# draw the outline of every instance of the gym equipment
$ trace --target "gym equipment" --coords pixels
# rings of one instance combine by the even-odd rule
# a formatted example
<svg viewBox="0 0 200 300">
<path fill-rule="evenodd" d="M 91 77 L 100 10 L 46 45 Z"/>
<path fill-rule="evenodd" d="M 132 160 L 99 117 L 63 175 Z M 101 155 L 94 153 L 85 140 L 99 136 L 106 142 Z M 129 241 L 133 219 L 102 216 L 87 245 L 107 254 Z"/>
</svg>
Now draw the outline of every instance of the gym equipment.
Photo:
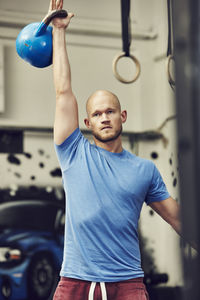
<svg viewBox="0 0 200 300">
<path fill-rule="evenodd" d="M 130 54 L 129 50 L 131 42 L 131 34 L 130 15 L 130 0 L 121 0 L 121 10 L 122 30 L 123 50 L 123 52 L 115 56 L 112 67 L 113 67 L 113 71 L 114 75 L 120 82 L 125 83 L 131 83 L 135 82 L 138 78 L 139 77 L 141 68 L 140 69 L 140 64 L 136 57 Z M 117 64 L 121 57 L 128 57 L 132 59 L 136 66 L 136 73 L 133 79 L 129 80 L 125 79 L 120 75 L 119 74 L 117 70 Z"/>
<path fill-rule="evenodd" d="M 24 27 L 19 34 L 16 40 L 16 49 L 19 56 L 24 60 L 34 66 L 39 68 L 43 68 L 48 66 L 52 64 L 52 26 L 48 26 L 52 20 L 52 19 L 56 17 L 63 18 L 67 17 L 68 13 L 64 10 L 55 10 L 47 14 L 44 19 L 40 22 L 32 23 Z"/>
</svg>

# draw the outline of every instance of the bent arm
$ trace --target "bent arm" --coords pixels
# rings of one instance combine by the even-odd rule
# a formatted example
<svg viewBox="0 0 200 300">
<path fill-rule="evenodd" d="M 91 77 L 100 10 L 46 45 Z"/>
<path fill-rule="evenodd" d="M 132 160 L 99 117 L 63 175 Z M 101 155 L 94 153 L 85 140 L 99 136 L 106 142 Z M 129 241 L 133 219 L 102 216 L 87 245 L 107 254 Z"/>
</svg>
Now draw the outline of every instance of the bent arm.
<svg viewBox="0 0 200 300">
<path fill-rule="evenodd" d="M 166 222 L 170 224 L 175 231 L 180 235 L 181 235 L 181 229 L 180 210 L 180 205 L 172 198 L 170 197 L 166 199 L 158 202 L 153 202 L 148 205 L 161 216 Z"/>
<path fill-rule="evenodd" d="M 72 91 L 71 82 L 71 73 L 69 61 L 67 52 L 65 35 L 66 33 L 66 28 L 68 24 L 64 27 L 62 22 L 61 25 L 55 22 L 53 30 L 53 65 L 54 83 L 56 94 L 56 107 L 54 127 L 54 140 L 56 144 L 61 144 L 78 126 L 78 107 L 76 99 Z M 69 22 L 72 16 L 69 15 L 65 20 Z"/>
</svg>

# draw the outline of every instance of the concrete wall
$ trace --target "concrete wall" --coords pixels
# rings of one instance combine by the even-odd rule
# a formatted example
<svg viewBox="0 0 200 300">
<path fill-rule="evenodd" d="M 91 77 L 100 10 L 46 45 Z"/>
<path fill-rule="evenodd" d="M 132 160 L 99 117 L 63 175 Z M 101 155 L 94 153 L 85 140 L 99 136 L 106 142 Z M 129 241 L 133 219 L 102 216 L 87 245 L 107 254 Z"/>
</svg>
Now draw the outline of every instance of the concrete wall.
<svg viewBox="0 0 200 300">
<path fill-rule="evenodd" d="M 68 49 L 72 70 L 73 88 L 79 102 L 80 126 L 84 128 L 83 120 L 85 115 L 85 102 L 88 96 L 95 90 L 101 88 L 111 90 L 119 96 L 123 108 L 128 110 L 128 119 L 123 130 L 130 132 L 141 132 L 147 130 L 155 130 L 169 117 L 175 115 L 175 103 L 174 94 L 167 80 L 166 63 L 167 37 L 167 18 L 166 1 L 154 0 L 150 1 L 136 0 L 131 2 L 132 35 L 131 53 L 137 57 L 141 64 L 141 75 L 135 83 L 128 85 L 122 84 L 113 76 L 112 67 L 112 61 L 115 55 L 122 50 L 120 15 L 120 1 L 79 0 L 75 1 L 70 0 L 65 3 L 64 8 L 75 13 L 75 17 L 72 21 L 67 36 Z M 0 6 L 0 126 L 7 125 L 46 127 L 52 127 L 54 115 L 54 107 L 55 95 L 52 77 L 52 67 L 40 70 L 32 67 L 18 57 L 15 50 L 15 40 L 21 28 L 31 22 L 40 21 L 46 13 L 49 1 L 1 0 Z M 51 176 L 51 171 L 55 170 L 58 166 L 53 147 L 51 136 L 32 135 L 26 134 L 25 139 L 25 151 L 33 154 L 30 160 L 25 156 L 16 155 L 22 160 L 20 165 L 10 164 L 6 154 L 0 154 L 0 173 L 1 179 L 0 186 L 4 187 L 13 184 L 27 184 L 61 185 L 61 177 Z M 179 239 L 169 226 L 157 216 L 151 212 L 148 207 L 144 206 L 140 224 L 141 232 L 147 241 L 146 247 L 155 263 L 157 271 L 169 273 L 169 280 L 168 285 L 180 285 L 182 281 L 179 247 Z M 172 196 L 179 201 L 176 143 L 176 121 L 172 118 L 161 131 L 169 141 L 166 145 L 162 140 L 152 141 L 144 141 L 134 144 L 133 151 L 143 157 L 154 160 L 162 175 Z M 119 65 L 120 73 L 129 79 L 134 73 L 134 66 L 129 59 L 123 59 Z M 125 147 L 130 149 L 130 144 L 125 139 Z"/>
</svg>

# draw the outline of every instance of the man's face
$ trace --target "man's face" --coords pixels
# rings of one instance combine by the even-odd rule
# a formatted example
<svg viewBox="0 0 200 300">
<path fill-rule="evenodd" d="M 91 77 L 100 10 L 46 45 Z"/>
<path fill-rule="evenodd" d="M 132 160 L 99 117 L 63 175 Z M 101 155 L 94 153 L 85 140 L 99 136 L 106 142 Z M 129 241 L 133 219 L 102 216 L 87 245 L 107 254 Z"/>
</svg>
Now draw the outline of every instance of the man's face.
<svg viewBox="0 0 200 300">
<path fill-rule="evenodd" d="M 119 137 L 122 131 L 122 123 L 124 123 L 126 119 L 126 111 L 121 112 L 121 109 L 119 103 L 113 95 L 107 92 L 103 93 L 98 93 L 89 101 L 88 106 L 88 117 L 85 121 L 86 126 L 92 131 L 94 137 L 99 141 L 103 142 L 107 142 L 115 140 Z"/>
</svg>

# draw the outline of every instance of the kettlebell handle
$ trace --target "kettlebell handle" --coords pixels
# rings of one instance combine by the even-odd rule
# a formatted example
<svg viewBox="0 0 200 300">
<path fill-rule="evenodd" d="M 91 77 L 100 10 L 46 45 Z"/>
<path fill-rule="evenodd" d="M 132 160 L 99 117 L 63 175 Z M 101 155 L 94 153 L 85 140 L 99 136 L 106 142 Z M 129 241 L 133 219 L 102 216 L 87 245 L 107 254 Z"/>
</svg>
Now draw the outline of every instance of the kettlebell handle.
<svg viewBox="0 0 200 300">
<path fill-rule="evenodd" d="M 53 19 L 53 18 L 57 17 L 60 18 L 64 18 L 68 16 L 68 14 L 66 10 L 54 10 L 52 11 L 46 15 L 42 21 L 44 23 L 48 26 Z"/>
<path fill-rule="evenodd" d="M 40 24 L 38 28 L 36 34 L 35 32 L 35 36 L 39 36 L 45 32 L 47 27 L 53 19 L 53 18 L 57 17 L 60 18 L 64 18 L 68 16 L 68 14 L 66 10 L 54 10 L 52 11 L 46 15 Z"/>
</svg>

